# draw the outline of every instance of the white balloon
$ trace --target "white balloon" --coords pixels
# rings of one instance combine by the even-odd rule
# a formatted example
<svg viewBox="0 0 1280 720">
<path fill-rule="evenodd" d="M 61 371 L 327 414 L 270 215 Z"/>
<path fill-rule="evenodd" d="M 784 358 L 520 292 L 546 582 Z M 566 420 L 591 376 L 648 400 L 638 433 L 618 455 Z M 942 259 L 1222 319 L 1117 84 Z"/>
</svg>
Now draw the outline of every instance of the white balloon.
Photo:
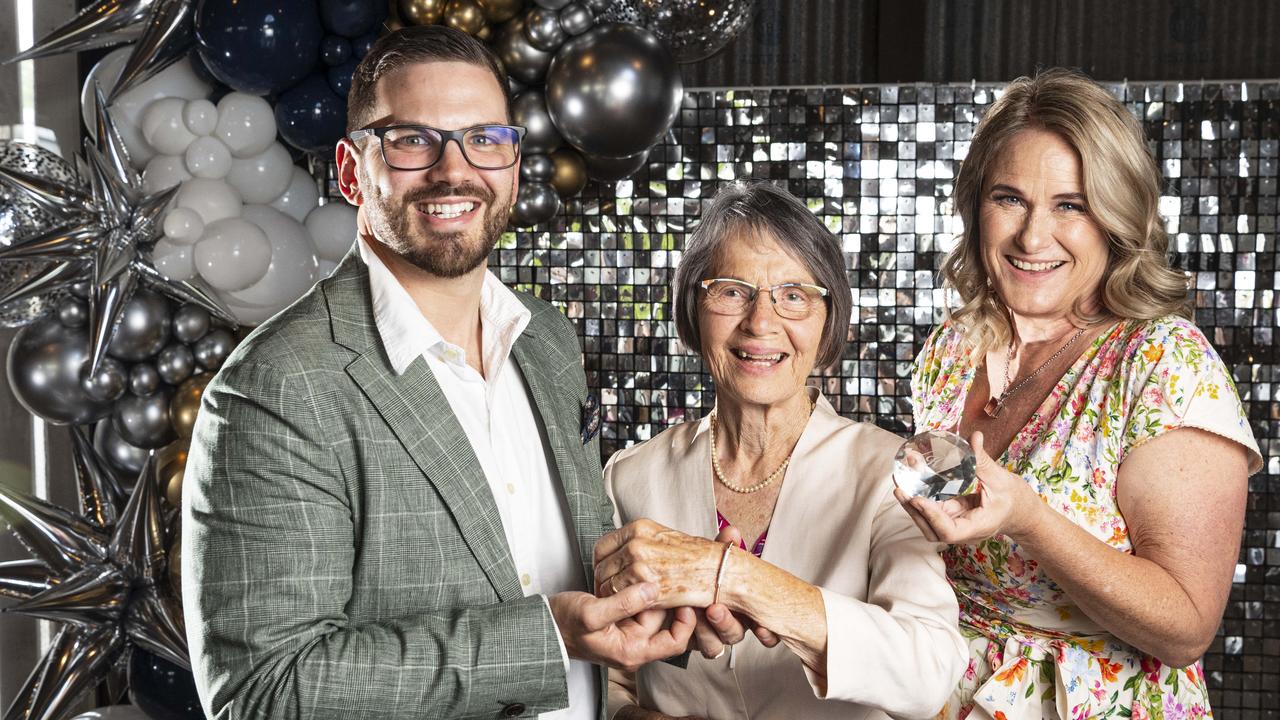
<svg viewBox="0 0 1280 720">
<path fill-rule="evenodd" d="M 319 278 L 322 279 L 328 278 L 338 266 L 337 262 L 322 259 L 319 262 Z"/>
<path fill-rule="evenodd" d="M 220 219 L 208 225 L 203 236 L 194 246 L 195 270 L 215 288 L 225 291 L 241 290 L 249 287 L 263 278 L 271 261 L 272 243 L 258 226 L 240 217 Z"/>
<path fill-rule="evenodd" d="M 223 298 L 237 320 L 246 324 L 257 324 L 279 311 L 304 294 L 318 278 L 319 264 L 305 228 L 302 224 L 274 208 L 260 205 L 246 205 L 242 217 L 261 228 L 270 239 L 272 251 L 270 265 L 262 279 L 247 289 L 223 293 Z"/>
<path fill-rule="evenodd" d="M 263 153 L 276 138 L 276 124 L 272 107 L 264 98 L 244 93 L 232 92 L 222 98 L 217 104 L 218 118 L 214 134 L 228 146 L 236 158 L 248 158 Z"/>
<path fill-rule="evenodd" d="M 332 201 L 324 205 L 317 207 L 308 214 L 305 223 L 316 249 L 318 255 L 321 259 L 336 262 L 341 260 L 350 249 L 356 238 L 356 210 L 342 201 Z"/>
<path fill-rule="evenodd" d="M 213 179 L 221 179 L 227 177 L 232 168 L 232 159 L 229 149 L 221 141 L 214 137 L 205 136 L 196 138 L 188 147 L 185 154 L 186 167 L 195 177 Z"/>
<path fill-rule="evenodd" d="M 161 98 L 151 103 L 142 115 L 141 131 L 148 144 L 157 152 L 170 155 L 183 154 L 196 137 L 186 126 L 183 116 L 186 103 L 182 98 Z"/>
<path fill-rule="evenodd" d="M 136 706 L 132 705 L 113 705 L 93 709 L 76 716 L 73 720 L 150 720 L 150 716 L 147 715 Z"/>
<path fill-rule="evenodd" d="M 200 216 L 195 210 L 184 207 L 174 207 L 167 212 L 163 221 L 163 229 L 165 238 L 174 245 L 188 246 L 198 241 L 203 234 L 205 227 L 204 222 Z"/>
<path fill-rule="evenodd" d="M 227 218 L 234 218 L 240 215 L 243 204 L 238 192 L 224 181 L 200 178 L 193 178 L 183 183 L 177 194 L 175 201 L 176 206 L 189 208 L 197 212 L 206 226 L 216 221 Z"/>
<path fill-rule="evenodd" d="M 185 157 L 178 155 L 155 155 L 147 164 L 142 176 L 144 193 L 152 194 L 177 185 L 191 178 L 191 173 L 186 169 Z"/>
<path fill-rule="evenodd" d="M 191 280 L 196 274 L 193 249 L 190 245 L 183 245 L 173 244 L 169 240 L 162 238 L 155 243 L 152 250 L 152 262 L 156 269 L 167 278 L 176 281 L 182 281 Z"/>
<path fill-rule="evenodd" d="M 207 99 L 202 99 L 188 101 L 183 112 L 184 122 L 190 132 L 198 136 L 207 136 L 212 134 L 215 130 L 218 117 L 216 106 Z"/>
<path fill-rule="evenodd" d="M 269 203 L 282 195 L 288 187 L 293 176 L 293 163 L 289 153 L 280 142 L 273 142 L 264 152 L 249 158 L 233 160 L 227 181 L 238 190 L 246 203 Z"/>
<path fill-rule="evenodd" d="M 319 193 L 315 179 L 302 168 L 294 166 L 289 184 L 284 193 L 270 203 L 271 207 L 284 212 L 300 222 L 304 221 L 308 215 L 317 205 L 319 197 Z"/>
<path fill-rule="evenodd" d="M 108 108 L 129 153 L 132 165 L 141 170 L 156 153 L 146 142 L 140 130 L 143 113 L 155 99 L 173 97 L 189 100 L 207 98 L 213 88 L 195 74 L 188 59 L 183 58 L 123 94 Z M 95 83 L 101 85 L 104 95 L 109 95 L 133 49 L 133 45 L 126 45 L 111 52 L 91 69 L 82 88 L 80 106 L 84 122 L 90 137 L 96 137 L 94 90 Z"/>
</svg>

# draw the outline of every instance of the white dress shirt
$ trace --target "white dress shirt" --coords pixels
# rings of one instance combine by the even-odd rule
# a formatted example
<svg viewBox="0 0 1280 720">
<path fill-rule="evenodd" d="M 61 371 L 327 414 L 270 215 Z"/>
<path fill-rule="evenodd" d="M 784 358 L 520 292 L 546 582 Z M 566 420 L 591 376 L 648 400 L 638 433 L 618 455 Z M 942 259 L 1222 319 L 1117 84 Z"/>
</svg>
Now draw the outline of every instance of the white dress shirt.
<svg viewBox="0 0 1280 720">
<path fill-rule="evenodd" d="M 538 421 L 525 381 L 510 356 L 513 345 L 530 320 L 531 313 L 512 292 L 490 272 L 486 272 L 480 300 L 484 376 L 468 365 L 464 349 L 445 340 L 424 316 L 403 286 L 361 237 L 358 242 L 361 255 L 369 270 L 371 297 L 377 329 L 395 372 L 401 375 L 417 357 L 423 356 L 470 442 L 492 492 L 525 596 L 587 589 L 570 514 L 550 455 L 544 429 Z M 538 716 L 549 720 L 596 718 L 599 678 L 589 662 L 569 659 L 561 641 L 561 652 L 567 666 L 569 708 Z"/>
</svg>

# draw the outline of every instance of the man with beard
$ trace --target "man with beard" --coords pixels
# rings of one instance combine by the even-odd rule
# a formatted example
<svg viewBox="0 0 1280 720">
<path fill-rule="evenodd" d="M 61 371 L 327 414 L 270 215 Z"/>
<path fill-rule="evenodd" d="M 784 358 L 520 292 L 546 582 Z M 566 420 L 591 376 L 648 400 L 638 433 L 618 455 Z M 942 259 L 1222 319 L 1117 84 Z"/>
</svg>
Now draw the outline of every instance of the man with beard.
<svg viewBox="0 0 1280 720">
<path fill-rule="evenodd" d="M 601 485 L 598 443 L 580 426 L 591 416 L 575 332 L 565 317 L 548 304 L 505 288 L 485 267 L 516 197 L 521 129 L 510 126 L 504 72 L 486 48 L 468 35 L 440 26 L 408 27 L 380 39 L 355 72 L 349 98 L 348 133 L 336 150 L 341 192 L 359 210 L 356 244 L 331 277 L 247 337 L 206 390 L 188 461 L 183 506 L 183 590 L 192 663 L 205 712 L 212 718 L 600 717 L 604 683 L 596 663 L 630 667 L 684 651 L 695 622 L 692 610 L 643 612 L 658 595 L 652 582 L 631 586 L 604 600 L 590 594 L 593 545 L 610 528 L 612 511 Z"/>
</svg>

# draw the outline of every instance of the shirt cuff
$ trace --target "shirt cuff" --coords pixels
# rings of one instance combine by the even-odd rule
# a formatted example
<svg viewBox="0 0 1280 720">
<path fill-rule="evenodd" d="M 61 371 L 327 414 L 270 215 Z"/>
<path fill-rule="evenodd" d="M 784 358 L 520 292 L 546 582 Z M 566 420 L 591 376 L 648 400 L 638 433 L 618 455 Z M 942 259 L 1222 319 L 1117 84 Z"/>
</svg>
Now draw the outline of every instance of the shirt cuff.
<svg viewBox="0 0 1280 720">
<path fill-rule="evenodd" d="M 545 594 L 539 594 L 546 605 L 548 612 L 551 617 L 552 624 L 554 629 L 562 659 L 566 680 L 566 682 L 569 674 L 569 657 L 562 636 L 550 607 L 549 600 Z"/>
</svg>

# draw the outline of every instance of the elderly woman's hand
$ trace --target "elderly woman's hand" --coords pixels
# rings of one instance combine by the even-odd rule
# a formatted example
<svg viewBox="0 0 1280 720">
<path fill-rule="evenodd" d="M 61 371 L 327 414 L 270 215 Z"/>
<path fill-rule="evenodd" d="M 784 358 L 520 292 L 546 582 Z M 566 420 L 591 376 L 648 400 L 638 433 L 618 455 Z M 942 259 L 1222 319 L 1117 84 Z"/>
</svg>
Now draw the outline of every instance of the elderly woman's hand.
<svg viewBox="0 0 1280 720">
<path fill-rule="evenodd" d="M 677 531 L 647 519 L 638 519 L 602 537 L 595 546 L 595 573 L 598 595 L 606 597 L 634 584 L 652 581 L 661 588 L 656 607 L 672 608 L 684 606 L 705 608 L 713 603 L 716 579 L 725 544 Z"/>
<path fill-rule="evenodd" d="M 977 485 L 973 492 L 940 503 L 923 497 L 908 497 L 896 488 L 894 495 L 928 539 L 951 544 L 973 543 L 1001 533 L 1015 538 L 1034 521 L 1036 511 L 1046 507 L 1022 477 L 1011 473 L 990 457 L 984 449 L 982 432 L 973 432 L 970 441 L 976 456 Z"/>
</svg>

